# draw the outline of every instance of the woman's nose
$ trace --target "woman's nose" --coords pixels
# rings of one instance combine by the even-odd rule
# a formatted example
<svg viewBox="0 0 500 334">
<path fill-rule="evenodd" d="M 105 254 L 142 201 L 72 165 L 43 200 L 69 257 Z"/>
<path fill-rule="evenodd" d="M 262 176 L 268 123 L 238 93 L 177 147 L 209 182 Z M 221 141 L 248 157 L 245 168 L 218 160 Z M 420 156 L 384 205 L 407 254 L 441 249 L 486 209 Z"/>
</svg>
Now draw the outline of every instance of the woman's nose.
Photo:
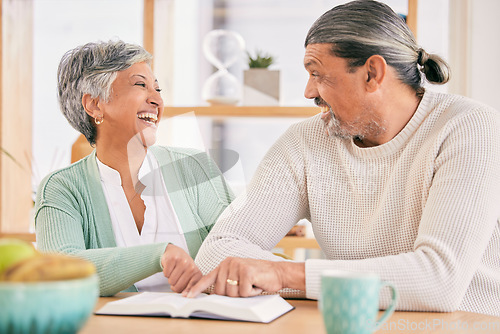
<svg viewBox="0 0 500 334">
<path fill-rule="evenodd" d="M 154 104 L 157 107 L 163 107 L 163 100 L 161 96 L 160 92 L 155 89 L 153 89 L 148 99 L 148 103 Z"/>
</svg>

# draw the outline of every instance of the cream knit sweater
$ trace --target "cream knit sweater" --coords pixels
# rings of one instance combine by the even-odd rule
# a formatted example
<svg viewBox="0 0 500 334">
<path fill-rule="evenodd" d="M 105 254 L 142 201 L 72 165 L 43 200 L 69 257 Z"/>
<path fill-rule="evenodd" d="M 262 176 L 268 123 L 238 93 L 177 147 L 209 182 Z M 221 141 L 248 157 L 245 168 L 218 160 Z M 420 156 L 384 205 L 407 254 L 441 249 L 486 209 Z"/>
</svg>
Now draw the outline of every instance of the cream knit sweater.
<svg viewBox="0 0 500 334">
<path fill-rule="evenodd" d="M 306 260 L 306 296 L 316 300 L 320 292 L 320 272 L 326 269 L 340 269 L 375 272 L 396 285 L 399 293 L 398 310 L 445 311 L 463 310 L 500 316 L 500 136 L 500 112 L 462 97 L 427 91 L 413 117 L 401 132 L 388 143 L 372 148 L 361 148 L 348 141 L 325 136 L 323 121 L 316 116 L 292 126 L 271 148 L 261 163 L 246 193 L 238 197 L 223 213 L 200 249 L 196 261 L 203 273 L 207 273 L 227 256 L 248 257 L 279 261 L 270 251 L 300 219 L 307 218 L 311 221 L 316 238 L 328 260 Z M 380 305 L 383 309 L 389 305 L 389 291 L 382 291 Z"/>
</svg>

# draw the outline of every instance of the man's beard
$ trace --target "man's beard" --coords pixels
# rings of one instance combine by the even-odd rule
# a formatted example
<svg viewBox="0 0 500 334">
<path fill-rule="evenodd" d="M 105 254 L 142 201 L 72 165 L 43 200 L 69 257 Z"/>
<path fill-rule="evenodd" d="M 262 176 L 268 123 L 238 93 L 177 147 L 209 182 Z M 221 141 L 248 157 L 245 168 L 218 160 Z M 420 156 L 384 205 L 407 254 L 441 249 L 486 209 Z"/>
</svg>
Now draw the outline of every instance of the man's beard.
<svg viewBox="0 0 500 334">
<path fill-rule="evenodd" d="M 325 130 L 329 137 L 337 137 L 343 139 L 353 139 L 359 141 L 363 141 L 364 138 L 368 137 L 372 138 L 377 137 L 386 131 L 385 127 L 380 124 L 381 122 L 371 115 L 369 119 L 361 117 L 352 122 L 342 122 L 337 119 L 330 109 L 330 114 L 331 116 L 328 122 L 325 122 Z"/>
<path fill-rule="evenodd" d="M 379 118 L 376 114 L 366 111 L 359 117 L 355 120 L 350 122 L 344 122 L 336 118 L 330 106 L 323 101 L 323 103 L 317 105 L 324 105 L 329 107 L 329 116 L 323 119 L 326 133 L 329 137 L 335 137 L 343 139 L 353 139 L 362 142 L 364 138 L 368 137 L 371 138 L 376 138 L 386 131 L 384 124 L 385 122 Z"/>
</svg>

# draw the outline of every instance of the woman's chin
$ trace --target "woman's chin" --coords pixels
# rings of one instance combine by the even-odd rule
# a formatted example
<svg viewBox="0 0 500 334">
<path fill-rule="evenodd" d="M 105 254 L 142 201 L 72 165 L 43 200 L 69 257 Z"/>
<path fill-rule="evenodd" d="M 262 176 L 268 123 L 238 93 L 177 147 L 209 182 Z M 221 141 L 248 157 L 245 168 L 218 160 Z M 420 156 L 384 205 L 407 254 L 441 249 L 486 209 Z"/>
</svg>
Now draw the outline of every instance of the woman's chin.
<svg viewBox="0 0 500 334">
<path fill-rule="evenodd" d="M 135 145 L 140 145 L 144 147 L 149 147 L 155 144 L 157 138 L 156 135 L 156 130 L 149 129 L 145 129 L 145 130 L 139 132 L 133 137 L 129 143 L 130 146 L 130 144 Z"/>
</svg>

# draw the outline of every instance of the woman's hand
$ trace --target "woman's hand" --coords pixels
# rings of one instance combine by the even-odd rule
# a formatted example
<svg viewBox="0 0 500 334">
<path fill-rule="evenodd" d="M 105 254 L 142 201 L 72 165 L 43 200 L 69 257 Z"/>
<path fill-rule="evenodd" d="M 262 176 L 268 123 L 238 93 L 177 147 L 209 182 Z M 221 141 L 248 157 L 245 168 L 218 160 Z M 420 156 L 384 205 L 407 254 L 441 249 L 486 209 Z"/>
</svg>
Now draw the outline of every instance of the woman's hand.
<svg viewBox="0 0 500 334">
<path fill-rule="evenodd" d="M 189 297 L 194 297 L 205 290 L 212 285 L 215 285 L 214 293 L 221 295 L 225 295 L 233 297 L 246 297 L 258 295 L 264 291 L 269 292 L 276 292 L 284 288 L 292 288 L 301 290 L 305 290 L 305 267 L 304 263 L 295 263 L 283 261 L 276 262 L 263 260 L 236 258 L 228 257 L 220 265 L 190 288 L 184 290 L 183 295 Z"/>
<path fill-rule="evenodd" d="M 181 248 L 172 244 L 168 244 L 161 258 L 161 263 L 163 267 L 163 275 L 167 278 L 172 290 L 173 291 L 179 293 L 190 288 L 200 280 L 202 276 L 201 272 L 195 264 L 193 259 Z"/>
</svg>

